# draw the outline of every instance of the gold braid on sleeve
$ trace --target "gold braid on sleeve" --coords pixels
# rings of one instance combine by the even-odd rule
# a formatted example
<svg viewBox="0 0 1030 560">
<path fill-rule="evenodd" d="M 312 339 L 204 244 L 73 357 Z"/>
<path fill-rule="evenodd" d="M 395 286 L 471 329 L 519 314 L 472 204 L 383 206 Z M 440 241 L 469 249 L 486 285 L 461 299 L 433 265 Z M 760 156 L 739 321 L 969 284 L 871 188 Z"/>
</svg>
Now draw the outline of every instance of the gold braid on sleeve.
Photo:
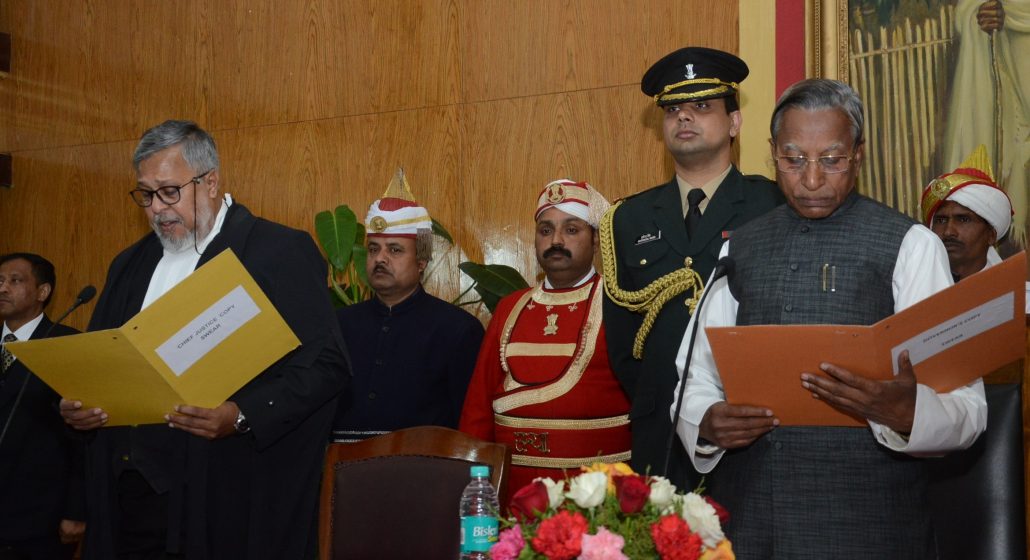
<svg viewBox="0 0 1030 560">
<path fill-rule="evenodd" d="M 641 359 L 644 343 L 661 309 L 667 302 L 688 290 L 693 289 L 693 296 L 686 301 L 691 314 L 695 311 L 699 295 L 703 288 L 703 282 L 699 274 L 691 268 L 692 260 L 688 257 L 683 268 L 675 270 L 657 279 L 640 291 L 625 291 L 619 285 L 613 231 L 614 213 L 623 201 L 619 201 L 609 208 L 602 217 L 600 228 L 600 243 L 605 293 L 617 305 L 633 312 L 644 314 L 644 319 L 634 339 L 632 354 L 635 359 Z"/>
</svg>

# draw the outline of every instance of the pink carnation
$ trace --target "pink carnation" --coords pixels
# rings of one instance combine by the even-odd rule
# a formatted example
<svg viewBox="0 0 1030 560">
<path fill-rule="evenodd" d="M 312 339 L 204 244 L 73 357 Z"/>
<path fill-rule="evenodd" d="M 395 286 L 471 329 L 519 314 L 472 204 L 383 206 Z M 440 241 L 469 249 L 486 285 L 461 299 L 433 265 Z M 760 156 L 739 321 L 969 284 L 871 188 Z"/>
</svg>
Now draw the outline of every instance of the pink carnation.
<svg viewBox="0 0 1030 560">
<path fill-rule="evenodd" d="M 504 530 L 500 532 L 498 542 L 491 547 L 489 552 L 490 556 L 493 560 L 516 560 L 522 550 L 525 546 L 525 542 L 521 530 L 520 525 L 517 524 L 512 527 Z"/>
<path fill-rule="evenodd" d="M 627 556 L 622 553 L 622 549 L 625 543 L 624 538 L 617 534 L 610 532 L 604 527 L 599 527 L 595 535 L 584 534 L 582 538 L 582 549 L 579 560 L 630 560 Z"/>
</svg>

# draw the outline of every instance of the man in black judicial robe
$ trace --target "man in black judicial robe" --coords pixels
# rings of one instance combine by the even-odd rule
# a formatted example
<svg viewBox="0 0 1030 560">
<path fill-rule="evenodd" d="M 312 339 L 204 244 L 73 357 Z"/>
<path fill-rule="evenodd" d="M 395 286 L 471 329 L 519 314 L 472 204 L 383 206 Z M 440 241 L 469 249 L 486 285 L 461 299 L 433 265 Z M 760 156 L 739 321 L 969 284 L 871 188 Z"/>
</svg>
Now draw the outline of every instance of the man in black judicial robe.
<svg viewBox="0 0 1030 560">
<path fill-rule="evenodd" d="M 86 409 L 71 396 L 60 404 L 67 423 L 80 430 L 91 430 L 88 451 L 86 560 L 120 558 L 257 559 L 313 558 L 316 550 L 318 492 L 324 450 L 338 395 L 349 379 L 345 350 L 328 300 L 326 264 L 308 234 L 256 217 L 219 190 L 218 162 L 213 139 L 193 122 L 168 121 L 146 132 L 135 152 L 138 185 L 131 195 L 146 211 L 154 231 L 115 258 L 88 329 L 116 328 L 194 269 L 228 248 L 235 253 L 302 343 L 214 409 L 179 406 L 166 417 L 168 425 L 101 428 L 107 416 L 98 408 Z"/>
</svg>

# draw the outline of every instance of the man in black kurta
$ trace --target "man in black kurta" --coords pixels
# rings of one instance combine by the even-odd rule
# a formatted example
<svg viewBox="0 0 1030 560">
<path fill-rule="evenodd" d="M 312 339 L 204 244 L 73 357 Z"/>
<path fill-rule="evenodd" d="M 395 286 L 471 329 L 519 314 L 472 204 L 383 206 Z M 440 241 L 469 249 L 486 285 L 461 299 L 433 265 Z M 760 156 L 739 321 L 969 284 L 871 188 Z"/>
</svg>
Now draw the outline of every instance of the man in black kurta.
<svg viewBox="0 0 1030 560">
<path fill-rule="evenodd" d="M 648 189 L 617 203 L 610 227 L 602 227 L 602 252 L 606 282 L 605 319 L 609 355 L 613 369 L 632 401 L 631 420 L 633 435 L 632 463 L 635 471 L 665 475 L 681 488 L 693 488 L 698 478 L 680 445 L 673 445 L 670 458 L 665 459 L 671 433 L 670 408 L 677 375 L 675 360 L 679 345 L 703 281 L 707 281 L 717 261 L 719 248 L 735 229 L 784 202 L 773 182 L 761 176 L 741 174 L 732 163 L 732 144 L 743 122 L 736 98 L 739 83 L 749 74 L 745 62 L 726 52 L 692 46 L 674 51 L 654 64 L 642 77 L 641 88 L 664 113 L 663 133 L 666 146 L 674 160 L 676 174 L 668 183 Z M 653 322 L 649 332 L 645 326 L 647 313 Z"/>
<path fill-rule="evenodd" d="M 459 307 L 428 294 L 421 284 L 421 277 L 432 256 L 432 222 L 427 210 L 415 203 L 405 183 L 394 182 L 382 199 L 374 201 L 366 215 L 367 247 L 366 273 L 375 295 L 370 300 L 339 309 L 337 314 L 341 330 L 350 352 L 354 376 L 350 388 L 341 396 L 332 436 L 334 442 L 353 442 L 407 427 L 434 425 L 456 428 L 484 332 L 480 321 Z"/>
<path fill-rule="evenodd" d="M 324 449 L 338 395 L 348 379 L 344 347 L 328 301 L 325 264 L 309 235 L 257 217 L 219 192 L 218 159 L 212 138 L 192 122 L 168 121 L 144 134 L 134 157 L 140 182 L 132 196 L 145 209 L 155 231 L 116 256 L 88 329 L 117 328 L 183 275 L 227 249 L 235 253 L 302 343 L 214 409 L 181 406 L 167 416 L 167 425 L 100 428 L 107 415 L 70 400 L 61 401 L 66 422 L 81 430 L 89 430 L 86 559 L 134 558 L 245 559 L 312 558 L 316 550 L 317 498 Z"/>
</svg>

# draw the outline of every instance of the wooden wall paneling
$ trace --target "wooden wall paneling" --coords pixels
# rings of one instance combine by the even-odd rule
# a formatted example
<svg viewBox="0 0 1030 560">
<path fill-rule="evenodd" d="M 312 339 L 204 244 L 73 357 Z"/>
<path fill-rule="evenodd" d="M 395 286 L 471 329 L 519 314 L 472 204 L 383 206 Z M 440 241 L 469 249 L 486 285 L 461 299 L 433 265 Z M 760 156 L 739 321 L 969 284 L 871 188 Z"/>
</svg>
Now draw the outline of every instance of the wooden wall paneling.
<svg viewBox="0 0 1030 560">
<path fill-rule="evenodd" d="M 136 184 L 130 161 L 134 143 L 123 142 L 90 146 L 41 150 L 16 154 L 14 159 L 15 173 L 24 179 L 13 189 L 0 191 L 0 219 L 4 224 L 4 235 L 0 237 L 0 253 L 23 251 L 39 253 L 54 263 L 57 275 L 57 290 L 48 310 L 52 314 L 64 312 L 83 285 L 92 284 L 102 290 L 108 265 L 115 255 L 149 230 L 142 211 L 131 201 L 127 193 Z M 67 324 L 83 329 L 91 311 L 91 305 L 69 317 Z"/>
<path fill-rule="evenodd" d="M 464 229 L 458 177 L 457 107 L 439 107 L 285 125 L 217 132 L 226 189 L 259 215 L 313 233 L 313 218 L 316 213 L 346 203 L 362 221 L 371 202 L 382 195 L 398 167 L 404 168 L 416 199 L 455 236 L 458 246 L 471 236 Z M 456 261 L 438 266 L 433 276 L 435 289 L 442 296 L 456 296 L 460 279 Z M 456 258 L 462 250 L 459 246 L 450 256 Z"/>
<path fill-rule="evenodd" d="M 64 2 L 60 0 L 8 0 L 3 3 L 3 20 L 13 29 L 13 73 L 0 83 L 0 96 L 7 98 L 2 104 L 11 109 L 0 116 L 2 150 L 14 151 L 138 138 L 142 128 L 173 116 L 207 122 L 202 83 L 207 80 L 209 55 L 206 26 L 202 23 L 202 3 L 191 0 L 164 2 Z"/>
<path fill-rule="evenodd" d="M 734 52 L 737 48 L 736 5 L 729 2 L 712 2 L 705 0 L 662 0 L 643 4 L 630 0 L 567 1 L 533 0 L 516 2 L 488 1 L 461 2 L 461 49 L 463 76 L 463 100 L 469 102 L 639 83 L 644 71 L 661 56 L 683 46 L 702 45 Z"/>
<path fill-rule="evenodd" d="M 304 220 L 314 201 L 314 191 L 322 179 L 334 170 L 317 159 L 310 123 L 298 123 L 288 125 L 212 132 L 220 151 L 222 189 L 258 216 L 311 232 L 311 219 Z"/>
<path fill-rule="evenodd" d="M 673 162 L 665 148 L 661 133 L 662 111 L 634 85 L 567 94 L 563 109 L 568 123 L 566 145 L 571 173 L 576 174 L 579 167 L 588 177 L 588 181 L 602 192 L 611 202 L 667 181 L 673 174 Z"/>
<path fill-rule="evenodd" d="M 465 219 L 470 230 L 476 232 L 486 262 L 515 266 L 531 281 L 540 273 L 533 250 L 533 216 L 539 191 L 551 180 L 566 177 L 590 182 L 611 200 L 665 181 L 672 172 L 662 142 L 653 128 L 647 98 L 632 86 L 476 103 L 463 107 L 463 152 L 467 163 L 462 172 L 469 178 L 462 185 L 468 211 Z"/>
<path fill-rule="evenodd" d="M 223 22 L 226 29 L 214 33 L 214 68 L 210 101 L 214 128 L 228 128 L 300 121 L 450 104 L 457 101 L 458 66 L 454 0 L 371 0 L 283 2 L 260 1 L 212 3 L 212 21 Z"/>
</svg>

